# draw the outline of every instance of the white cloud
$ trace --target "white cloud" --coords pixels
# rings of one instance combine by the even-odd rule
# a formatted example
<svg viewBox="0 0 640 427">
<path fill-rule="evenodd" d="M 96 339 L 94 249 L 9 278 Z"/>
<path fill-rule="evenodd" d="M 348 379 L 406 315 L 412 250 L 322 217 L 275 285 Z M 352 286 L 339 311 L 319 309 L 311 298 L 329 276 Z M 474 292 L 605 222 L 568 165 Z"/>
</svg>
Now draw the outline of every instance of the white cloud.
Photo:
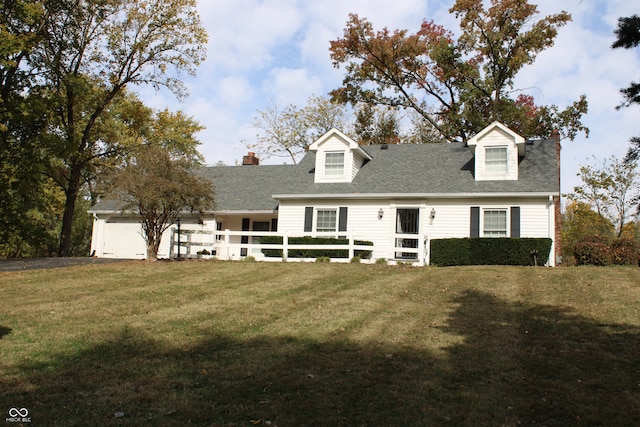
<svg viewBox="0 0 640 427">
<path fill-rule="evenodd" d="M 310 74 L 309 70 L 305 69 L 277 68 L 271 71 L 267 80 L 263 83 L 264 92 L 269 95 L 271 99 L 279 105 L 284 105 L 293 104 L 299 106 L 304 106 L 309 97 L 313 94 L 319 95 L 322 90 L 322 81 L 317 77 Z"/>
<path fill-rule="evenodd" d="M 233 110 L 236 110 L 248 104 L 252 103 L 255 95 L 255 89 L 247 78 L 243 77 L 226 77 L 221 79 L 217 86 L 217 99 L 221 106 L 227 107 Z"/>
<path fill-rule="evenodd" d="M 199 6 L 210 39 L 208 48 L 209 56 L 208 63 L 213 66 L 232 71 L 266 67 L 272 62 L 275 47 L 290 40 L 296 33 L 303 21 L 303 17 L 300 10 L 296 6 L 294 1 L 223 0 L 209 1 L 201 0 Z"/>
</svg>

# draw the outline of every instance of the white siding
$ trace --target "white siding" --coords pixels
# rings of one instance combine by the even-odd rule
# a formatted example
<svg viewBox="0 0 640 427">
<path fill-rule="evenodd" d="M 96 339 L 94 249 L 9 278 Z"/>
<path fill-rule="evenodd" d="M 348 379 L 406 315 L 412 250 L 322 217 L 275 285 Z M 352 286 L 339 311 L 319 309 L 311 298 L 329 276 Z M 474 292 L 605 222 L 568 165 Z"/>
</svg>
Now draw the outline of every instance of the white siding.
<svg viewBox="0 0 640 427">
<path fill-rule="evenodd" d="M 356 239 L 374 242 L 374 249 L 373 258 L 388 258 L 391 235 L 393 233 L 391 217 L 388 201 L 366 201 L 332 200 L 330 201 L 283 201 L 279 208 L 279 231 L 290 236 L 301 236 L 305 234 L 304 225 L 305 207 L 311 206 L 317 209 L 337 209 L 341 207 L 348 207 L 346 236 L 353 235 Z M 382 219 L 378 219 L 378 212 L 382 208 L 384 213 Z M 335 232 L 336 236 L 346 234 L 343 232 Z"/>
<path fill-rule="evenodd" d="M 553 232 L 554 226 L 553 217 L 555 213 L 554 210 L 554 206 L 545 201 L 535 204 L 533 202 L 527 203 L 521 203 L 521 237 L 542 238 L 554 238 Z"/>
<path fill-rule="evenodd" d="M 510 222 L 510 208 L 516 206 L 520 207 L 520 237 L 553 238 L 553 206 L 549 206 L 547 198 L 534 199 L 436 199 L 414 200 L 372 200 L 282 201 L 279 210 L 279 231 L 290 236 L 299 236 L 304 234 L 304 225 L 305 207 L 310 206 L 316 208 L 338 208 L 342 206 L 348 207 L 348 220 L 347 235 L 352 235 L 357 239 L 372 241 L 374 245 L 373 258 L 393 259 L 394 255 L 395 213 L 397 208 L 420 208 L 420 237 L 426 240 L 448 238 L 461 238 L 470 237 L 470 213 L 472 205 L 485 209 L 508 209 L 508 230 Z M 435 210 L 435 219 L 430 219 L 431 209 Z M 383 213 L 382 219 L 378 219 L 378 213 L 381 209 Z"/>
<path fill-rule="evenodd" d="M 357 155 L 353 155 L 354 161 L 353 159 L 351 175 L 351 181 L 354 178 L 362 166 L 364 162 L 364 160 L 361 156 Z"/>
</svg>

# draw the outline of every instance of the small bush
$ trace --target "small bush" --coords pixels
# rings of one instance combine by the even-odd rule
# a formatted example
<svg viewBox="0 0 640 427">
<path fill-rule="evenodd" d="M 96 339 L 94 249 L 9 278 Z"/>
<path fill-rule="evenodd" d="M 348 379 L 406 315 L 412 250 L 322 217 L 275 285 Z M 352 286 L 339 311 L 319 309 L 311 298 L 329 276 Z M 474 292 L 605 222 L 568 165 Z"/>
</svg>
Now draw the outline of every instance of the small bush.
<svg viewBox="0 0 640 427">
<path fill-rule="evenodd" d="M 628 238 L 619 238 L 612 241 L 610 246 L 611 260 L 614 265 L 638 265 L 638 244 L 634 239 Z"/>
<path fill-rule="evenodd" d="M 361 258 L 358 256 L 353 256 L 355 257 L 351 258 L 350 262 L 353 263 L 359 263 L 361 262 Z"/>
<path fill-rule="evenodd" d="M 610 265 L 611 261 L 611 253 L 609 245 L 603 243 L 587 241 L 580 242 L 574 246 L 573 254 L 577 265 L 588 265 L 603 266 Z"/>
<path fill-rule="evenodd" d="M 597 266 L 618 265 L 638 265 L 640 261 L 640 249 L 637 242 L 633 239 L 629 238 L 622 238 L 612 239 L 608 237 L 600 235 L 589 235 L 584 237 L 573 247 L 573 254 L 577 265 L 593 265 Z"/>
<path fill-rule="evenodd" d="M 256 258 L 252 256 L 248 256 L 242 259 L 243 262 L 255 262 L 256 260 Z"/>
<path fill-rule="evenodd" d="M 388 263 L 386 258 L 378 258 L 377 260 L 376 258 L 375 264 L 384 265 L 386 265 Z"/>
<path fill-rule="evenodd" d="M 315 259 L 315 262 L 320 263 L 327 263 L 331 261 L 331 258 L 327 256 L 320 256 Z"/>
</svg>

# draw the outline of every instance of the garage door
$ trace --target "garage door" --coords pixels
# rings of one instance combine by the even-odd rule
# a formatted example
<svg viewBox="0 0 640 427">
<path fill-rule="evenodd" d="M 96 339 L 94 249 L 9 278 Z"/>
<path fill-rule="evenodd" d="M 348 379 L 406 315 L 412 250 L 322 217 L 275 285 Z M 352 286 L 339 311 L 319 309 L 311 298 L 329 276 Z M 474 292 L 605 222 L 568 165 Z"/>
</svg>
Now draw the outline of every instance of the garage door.
<svg viewBox="0 0 640 427">
<path fill-rule="evenodd" d="M 103 257 L 108 258 L 143 259 L 146 258 L 146 245 L 143 237 L 140 223 L 134 219 L 122 218 L 114 218 L 105 223 Z"/>
</svg>

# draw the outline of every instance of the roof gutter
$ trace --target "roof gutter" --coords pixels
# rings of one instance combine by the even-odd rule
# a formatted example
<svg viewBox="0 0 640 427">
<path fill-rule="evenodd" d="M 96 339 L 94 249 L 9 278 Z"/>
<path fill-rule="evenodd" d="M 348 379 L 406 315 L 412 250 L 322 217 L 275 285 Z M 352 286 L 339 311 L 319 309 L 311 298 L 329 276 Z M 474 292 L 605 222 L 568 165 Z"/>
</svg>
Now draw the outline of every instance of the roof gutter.
<svg viewBox="0 0 640 427">
<path fill-rule="evenodd" d="M 530 192 L 526 193 L 518 192 L 488 192 L 486 193 L 357 193 L 335 194 L 275 194 L 271 196 L 277 200 L 314 199 L 408 199 L 456 199 L 479 198 L 502 198 L 506 197 L 515 198 L 535 198 L 559 196 L 560 192 Z"/>
</svg>

